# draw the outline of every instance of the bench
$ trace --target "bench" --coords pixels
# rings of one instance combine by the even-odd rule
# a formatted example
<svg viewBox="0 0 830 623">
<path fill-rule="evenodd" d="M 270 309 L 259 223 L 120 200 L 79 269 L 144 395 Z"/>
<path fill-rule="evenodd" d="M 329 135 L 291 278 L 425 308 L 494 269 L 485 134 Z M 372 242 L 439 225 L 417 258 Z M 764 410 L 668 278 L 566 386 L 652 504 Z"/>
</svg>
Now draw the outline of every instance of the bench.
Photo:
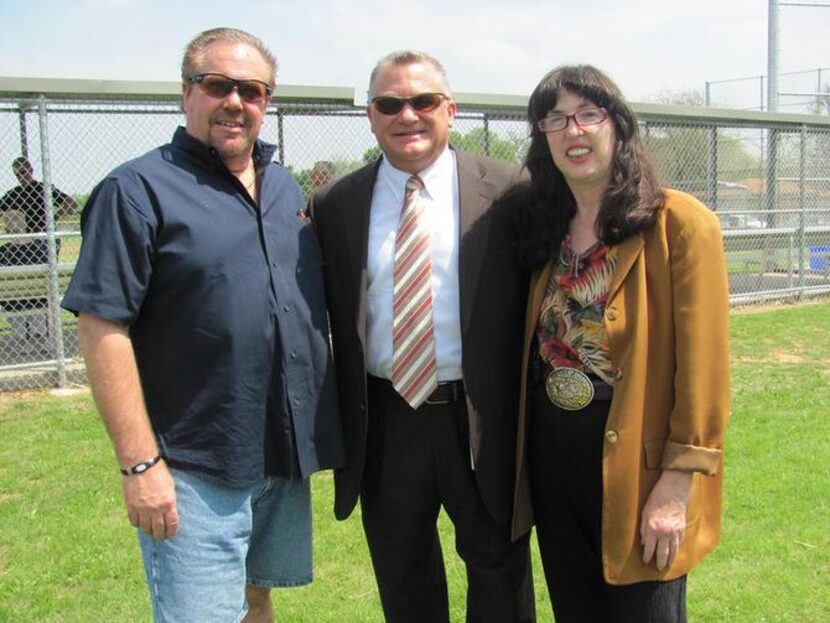
<svg viewBox="0 0 830 623">
<path fill-rule="evenodd" d="M 0 266 L 0 305 L 8 304 L 21 300 L 39 298 L 48 298 L 50 273 L 48 264 L 36 264 L 34 265 Z M 59 291 L 64 291 L 75 269 L 75 263 L 58 263 L 57 268 Z"/>
<path fill-rule="evenodd" d="M 48 264 L 0 266 L 0 308 L 9 325 L 13 338 L 21 339 L 30 335 L 31 327 L 36 326 L 41 328 L 35 333 L 42 333 L 46 329 L 46 335 L 53 335 L 53 302 L 50 297 L 50 269 Z M 65 290 L 74 271 L 75 266 L 74 262 L 57 264 L 57 282 L 60 294 Z"/>
</svg>

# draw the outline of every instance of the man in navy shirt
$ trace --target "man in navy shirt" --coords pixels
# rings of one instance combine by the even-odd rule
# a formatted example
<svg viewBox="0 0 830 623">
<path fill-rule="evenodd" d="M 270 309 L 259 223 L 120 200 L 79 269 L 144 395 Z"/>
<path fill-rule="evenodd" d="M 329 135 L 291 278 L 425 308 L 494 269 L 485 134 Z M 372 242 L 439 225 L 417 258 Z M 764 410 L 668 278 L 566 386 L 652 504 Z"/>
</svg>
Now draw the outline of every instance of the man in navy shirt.
<svg viewBox="0 0 830 623">
<path fill-rule="evenodd" d="M 12 164 L 12 168 L 19 185 L 11 189 L 0 198 L 0 212 L 4 213 L 10 210 L 18 210 L 24 213 L 26 220 L 26 233 L 38 233 L 45 232 L 47 228 L 47 222 L 45 204 L 44 184 L 33 177 L 33 167 L 27 158 L 21 156 L 15 159 Z M 58 208 L 55 213 L 55 221 L 75 213 L 78 207 L 77 203 L 73 198 L 52 185 L 51 191 L 53 204 Z"/>
<path fill-rule="evenodd" d="M 314 233 L 302 216 L 304 203 L 300 189 L 287 172 L 271 161 L 275 148 L 257 139 L 274 82 L 276 60 L 264 43 L 246 32 L 224 28 L 202 32 L 188 46 L 182 63 L 184 127 L 177 130 L 171 142 L 115 169 L 93 192 L 82 216 L 83 243 L 77 268 L 62 305 L 79 314 L 79 340 L 96 403 L 112 439 L 123 476 L 123 492 L 130 522 L 137 527 L 156 621 L 237 621 L 247 609 L 246 621 L 273 621 L 268 588 L 305 584 L 311 581 L 311 526 L 308 476 L 316 470 L 341 466 L 344 457 L 328 340 L 320 252 Z"/>
</svg>

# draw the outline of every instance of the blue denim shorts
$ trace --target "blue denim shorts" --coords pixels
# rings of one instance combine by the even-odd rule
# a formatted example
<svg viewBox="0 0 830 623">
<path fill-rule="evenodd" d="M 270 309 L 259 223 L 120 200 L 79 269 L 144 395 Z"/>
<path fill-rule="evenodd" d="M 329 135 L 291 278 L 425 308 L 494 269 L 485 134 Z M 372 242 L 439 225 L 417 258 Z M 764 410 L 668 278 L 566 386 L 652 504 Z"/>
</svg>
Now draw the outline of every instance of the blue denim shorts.
<svg viewBox="0 0 830 623">
<path fill-rule="evenodd" d="M 247 609 L 244 592 L 246 583 L 262 587 L 284 587 L 305 585 L 312 581 L 311 512 L 309 481 L 269 477 L 247 490 L 221 486 L 180 470 L 171 470 L 175 482 L 179 520 L 178 532 L 175 538 L 157 541 L 139 530 L 139 540 L 156 623 L 175 623 L 192 621 L 226 623 L 241 621 Z"/>
</svg>

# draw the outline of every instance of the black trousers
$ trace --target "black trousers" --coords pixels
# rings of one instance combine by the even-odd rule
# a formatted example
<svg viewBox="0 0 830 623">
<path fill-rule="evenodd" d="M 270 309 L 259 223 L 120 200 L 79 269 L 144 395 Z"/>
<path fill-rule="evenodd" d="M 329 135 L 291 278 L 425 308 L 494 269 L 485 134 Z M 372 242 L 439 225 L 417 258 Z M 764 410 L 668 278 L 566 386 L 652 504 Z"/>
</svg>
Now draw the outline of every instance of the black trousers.
<svg viewBox="0 0 830 623">
<path fill-rule="evenodd" d="M 669 582 L 644 582 L 620 586 L 610 585 L 604 580 L 601 555 L 602 487 L 602 458 L 604 431 L 611 400 L 596 400 L 580 411 L 566 411 L 552 405 L 540 383 L 531 395 L 532 412 L 529 433 L 529 473 L 539 547 L 556 622 L 621 623 L 685 623 L 685 576 Z"/>
<path fill-rule="evenodd" d="M 447 585 L 442 551 L 437 526 L 437 518 L 442 504 L 455 527 L 456 549 L 466 566 L 468 584 L 466 621 L 494 623 L 536 621 L 528 538 L 511 543 L 509 525 L 499 526 L 491 519 L 482 502 L 471 467 L 467 428 L 467 411 L 463 395 L 452 404 L 436 406 L 425 405 L 414 411 L 401 399 L 388 382 L 369 377 L 370 419 L 364 485 L 361 501 L 363 523 L 386 620 L 392 623 L 447 623 L 449 619 Z"/>
</svg>

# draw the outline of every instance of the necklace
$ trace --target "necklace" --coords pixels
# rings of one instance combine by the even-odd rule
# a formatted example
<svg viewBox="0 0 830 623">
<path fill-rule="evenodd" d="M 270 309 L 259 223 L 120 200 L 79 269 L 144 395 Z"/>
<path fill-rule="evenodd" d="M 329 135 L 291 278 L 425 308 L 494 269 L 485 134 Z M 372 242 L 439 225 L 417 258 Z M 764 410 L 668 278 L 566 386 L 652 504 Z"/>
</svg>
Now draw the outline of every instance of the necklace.
<svg viewBox="0 0 830 623">
<path fill-rule="evenodd" d="M 568 233 L 560 246 L 559 259 L 560 264 L 568 268 L 568 273 L 573 277 L 578 277 L 580 273 L 584 268 L 591 254 L 601 245 L 601 241 L 598 240 L 593 244 L 582 252 L 578 253 L 574 251 L 571 245 L 571 237 Z"/>
<path fill-rule="evenodd" d="M 256 170 L 251 161 L 238 175 L 235 171 L 231 171 L 250 194 L 253 191 L 257 180 Z"/>
</svg>

